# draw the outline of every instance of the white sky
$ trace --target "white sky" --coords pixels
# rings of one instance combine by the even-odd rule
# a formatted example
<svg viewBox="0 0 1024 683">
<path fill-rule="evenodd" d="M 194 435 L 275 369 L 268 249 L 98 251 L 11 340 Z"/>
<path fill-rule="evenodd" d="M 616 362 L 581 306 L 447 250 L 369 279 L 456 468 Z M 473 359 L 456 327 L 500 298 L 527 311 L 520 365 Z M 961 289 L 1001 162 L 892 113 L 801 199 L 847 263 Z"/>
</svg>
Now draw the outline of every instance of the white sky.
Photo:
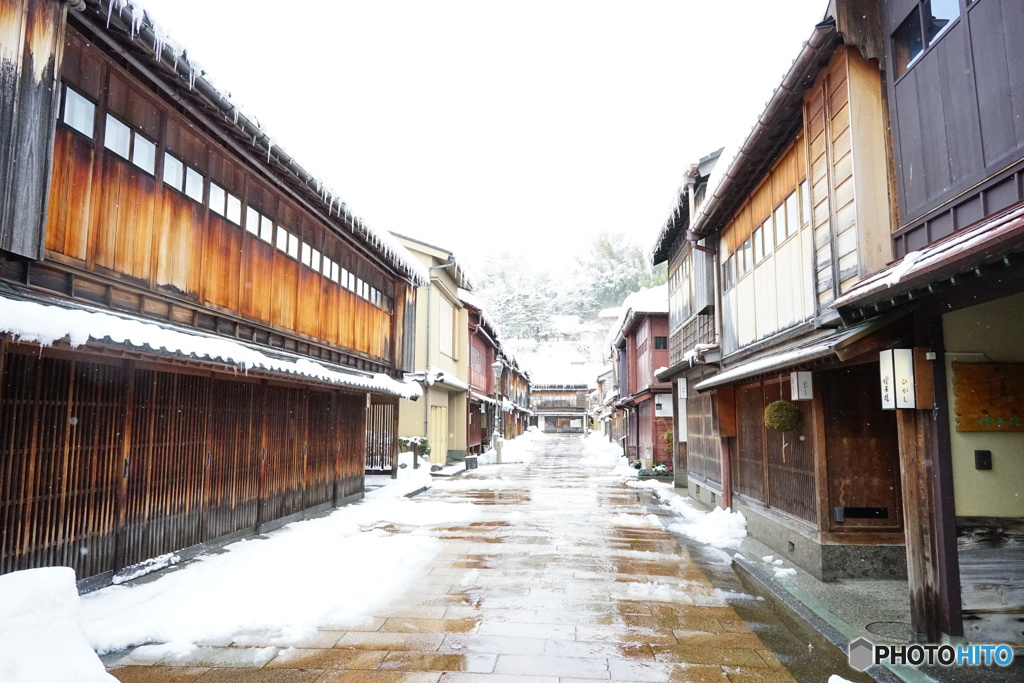
<svg viewBox="0 0 1024 683">
<path fill-rule="evenodd" d="M 527 250 L 542 242 L 537 258 L 551 264 L 585 250 L 592 235 L 604 231 L 629 233 L 648 248 L 672 207 L 685 168 L 700 157 L 748 132 L 827 5 L 827 0 L 696 0 L 609 2 L 597 0 L 432 1 L 396 0 L 317 0 L 290 3 L 274 0 L 139 0 L 141 4 L 233 98 L 254 113 L 276 142 L 335 190 L 371 227 L 403 233 L 453 250 L 476 272 L 485 254 L 506 249 Z"/>
</svg>

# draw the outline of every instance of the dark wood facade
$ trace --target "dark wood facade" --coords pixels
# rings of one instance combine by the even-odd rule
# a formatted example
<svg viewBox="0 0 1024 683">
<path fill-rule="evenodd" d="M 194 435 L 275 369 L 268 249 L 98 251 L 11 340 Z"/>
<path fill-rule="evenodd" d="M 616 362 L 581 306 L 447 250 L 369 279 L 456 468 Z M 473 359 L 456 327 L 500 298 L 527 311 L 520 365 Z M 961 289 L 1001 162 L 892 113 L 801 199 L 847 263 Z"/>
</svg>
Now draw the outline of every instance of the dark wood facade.
<svg viewBox="0 0 1024 683">
<path fill-rule="evenodd" d="M 0 5 L 0 297 L 69 309 L 102 310 L 154 330 L 186 330 L 212 344 L 224 341 L 291 365 L 295 373 L 236 367 L 218 360 L 92 337 L 84 346 L 29 347 L 0 333 L 0 572 L 52 565 L 73 566 L 85 587 L 101 585 L 120 572 L 161 555 L 191 553 L 210 543 L 269 528 L 362 496 L 365 458 L 395 462 L 398 378 L 410 367 L 416 286 L 424 275 L 334 199 L 177 55 L 153 38 L 152 26 L 120 18 L 117 3 L 86 2 L 79 11 L 58 0 L 1 0 Z M 324 374 L 300 374 L 307 358 L 319 363 Z"/>
<path fill-rule="evenodd" d="M 882 22 L 890 48 L 886 53 L 888 93 L 899 202 L 900 223 L 893 237 L 896 257 L 900 257 L 1024 199 L 1021 181 L 1024 168 L 1024 73 L 1021 68 L 1024 58 L 1020 37 L 1024 31 L 1024 16 L 1017 0 L 980 0 L 944 4 L 940 9 L 916 0 L 889 0 L 882 3 Z M 915 18 L 923 33 L 911 56 L 903 51 Z"/>
<path fill-rule="evenodd" d="M 913 626 L 919 639 L 936 642 L 946 634 L 978 642 L 1023 643 L 1020 559 L 1015 540 L 1024 511 L 1018 494 L 1024 471 L 1018 460 L 1004 455 L 1021 452 L 1024 442 L 1018 433 L 984 434 L 961 429 L 955 418 L 957 362 L 991 364 L 988 375 L 999 374 L 997 363 L 1021 363 L 1019 309 L 1024 290 L 1024 242 L 1018 229 L 1006 229 L 1006 217 L 1024 209 L 1024 129 L 1021 124 L 1024 107 L 1023 53 L 1019 38 L 1024 26 L 1024 6 L 1011 0 L 980 0 L 940 3 L 888 0 L 881 4 L 896 179 L 900 216 L 892 237 L 898 267 L 909 271 L 883 293 L 868 283 L 837 302 L 840 313 L 849 321 L 896 310 L 907 313 L 909 331 L 896 347 L 913 347 L 933 354 L 929 385 L 935 401 L 897 411 Z M 990 471 L 975 462 L 975 452 L 1003 453 Z M 1010 379 L 1005 373 L 990 384 L 1006 386 Z M 930 255 L 943 254 L 940 265 L 929 263 Z M 974 237 L 971 246 L 959 243 L 966 234 Z M 914 271 L 915 261 L 927 264 Z"/>
<path fill-rule="evenodd" d="M 363 489 L 362 446 L 366 420 L 365 396 L 319 387 L 304 387 L 198 371 L 183 373 L 156 363 L 119 360 L 103 354 L 51 350 L 5 342 L 0 353 L 0 454 L 0 534 L 0 573 L 43 566 L 68 565 L 90 585 L 99 585 L 123 569 L 169 553 L 194 551 L 206 542 L 269 529 L 310 510 L 323 509 L 361 496 Z"/>
</svg>

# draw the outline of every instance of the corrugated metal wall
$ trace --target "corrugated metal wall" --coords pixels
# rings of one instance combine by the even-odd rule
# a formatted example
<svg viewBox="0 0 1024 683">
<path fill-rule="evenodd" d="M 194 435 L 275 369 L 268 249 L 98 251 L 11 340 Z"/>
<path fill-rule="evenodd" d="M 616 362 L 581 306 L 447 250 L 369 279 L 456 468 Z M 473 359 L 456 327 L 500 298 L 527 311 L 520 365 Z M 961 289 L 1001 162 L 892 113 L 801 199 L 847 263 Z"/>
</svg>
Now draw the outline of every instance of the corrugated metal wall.
<svg viewBox="0 0 1024 683">
<path fill-rule="evenodd" d="M 0 573 L 37 567 L 63 565 L 76 569 L 79 579 L 110 573 L 153 557 L 238 532 L 255 530 L 257 526 L 310 508 L 333 503 L 362 492 L 366 405 L 364 396 L 192 374 L 166 372 L 80 354 L 0 351 Z M 392 423 L 384 420 L 374 430 L 395 430 Z M 375 437 L 381 445 L 387 440 L 381 431 Z"/>
</svg>

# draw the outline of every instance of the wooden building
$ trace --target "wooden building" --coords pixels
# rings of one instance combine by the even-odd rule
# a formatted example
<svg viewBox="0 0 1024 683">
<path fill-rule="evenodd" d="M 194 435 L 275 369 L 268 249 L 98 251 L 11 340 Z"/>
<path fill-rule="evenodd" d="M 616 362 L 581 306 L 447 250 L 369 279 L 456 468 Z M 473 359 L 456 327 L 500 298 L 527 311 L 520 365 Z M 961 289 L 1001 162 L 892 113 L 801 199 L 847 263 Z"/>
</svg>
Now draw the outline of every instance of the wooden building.
<svg viewBox="0 0 1024 683">
<path fill-rule="evenodd" d="M 120 13 L 121 2 L 6 0 L 0 6 L 0 482 L 0 572 L 54 565 L 72 566 L 84 587 L 101 585 L 140 562 L 172 553 L 183 554 L 362 497 L 365 458 L 390 466 L 395 449 L 398 398 L 418 395 L 418 388 L 400 380 L 411 361 L 415 289 L 427 276 L 388 236 L 366 227 L 159 37 L 147 20 Z"/>
<path fill-rule="evenodd" d="M 897 262 L 847 290 L 833 305 L 851 325 L 882 316 L 902 316 L 899 333 L 885 349 L 898 349 L 913 360 L 914 401 L 901 400 L 888 412 L 897 423 L 906 526 L 913 627 L 920 638 L 936 643 L 943 635 L 964 636 L 970 641 L 1024 644 L 1024 378 L 1024 207 L 1024 53 L 1024 4 L 1013 0 L 963 0 L 938 3 L 913 0 L 883 0 L 880 15 L 899 217 L 889 237 Z"/>
<path fill-rule="evenodd" d="M 624 453 L 631 462 L 639 460 L 649 469 L 654 463 L 672 464 L 671 445 L 668 440 L 673 424 L 671 384 L 656 377 L 655 371 L 668 365 L 669 360 L 668 339 L 668 304 L 667 287 L 663 285 L 632 294 L 624 300 L 618 324 L 612 329 L 611 342 L 612 364 L 618 389 L 615 409 L 624 414 L 622 421 L 626 428 L 622 435 Z"/>
<path fill-rule="evenodd" d="M 497 329 L 487 315 L 482 304 L 467 289 L 459 290 L 460 298 L 468 311 L 469 351 L 469 380 L 467 438 L 467 451 L 471 454 L 483 454 L 490 446 L 495 425 L 497 400 L 495 396 L 494 377 L 492 366 L 501 354 L 500 343 Z"/>
<path fill-rule="evenodd" d="M 878 25 L 842 1 L 813 32 L 748 137 L 738 149 L 724 151 L 713 167 L 699 162 L 689 173 L 695 191 L 706 182 L 707 189 L 691 203 L 689 191 L 682 193 L 674 222 L 663 234 L 655 257 L 670 259 L 670 290 L 676 294 L 672 365 L 662 378 L 674 376 L 686 416 L 686 461 L 691 497 L 743 511 L 750 534 L 822 580 L 861 576 L 898 577 L 905 575 L 904 529 L 895 417 L 880 407 L 879 350 L 892 338 L 891 320 L 845 326 L 830 304 L 890 261 L 892 214 L 886 159 L 889 152 L 882 75 L 877 61 Z M 777 431 L 766 426 L 765 408 L 782 399 L 798 416 L 794 430 Z"/>
<path fill-rule="evenodd" d="M 686 239 L 690 216 L 703 204 L 711 172 L 719 161 L 723 150 L 719 149 L 689 167 L 675 208 L 657 238 L 652 254 L 653 264 L 668 263 L 668 361 L 655 376 L 662 382 L 671 382 L 673 407 L 673 437 L 672 458 L 675 487 L 685 488 L 691 482 L 721 496 L 723 488 L 722 448 L 719 439 L 717 420 L 711 393 L 698 394 L 688 388 L 717 373 L 721 358 L 719 321 L 716 315 L 716 283 L 714 251 Z"/>
<path fill-rule="evenodd" d="M 504 438 L 511 439 L 523 434 L 529 426 L 531 414 L 531 391 L 532 387 L 529 372 L 522 368 L 514 357 L 503 354 L 502 358 L 504 367 L 502 380 L 503 384 Z"/>
<path fill-rule="evenodd" d="M 404 248 L 430 272 L 430 279 L 418 289 L 417 300 L 414 372 L 409 376 L 422 384 L 423 400 L 403 400 L 400 409 L 400 436 L 405 437 L 425 437 L 430 445 L 430 463 L 443 466 L 451 462 L 463 460 L 467 453 L 468 401 L 471 358 L 468 311 L 459 297 L 459 290 L 471 287 L 467 276 L 451 251 L 403 235 L 395 235 Z"/>
<path fill-rule="evenodd" d="M 482 454 L 490 448 L 500 405 L 503 438 L 515 438 L 527 429 L 530 413 L 530 375 L 520 368 L 518 362 L 503 349 L 497 327 L 489 317 L 482 302 L 467 289 L 459 289 L 459 296 L 468 313 L 469 351 L 469 379 L 467 437 L 467 449 L 470 454 Z M 501 378 L 498 387 L 498 397 L 495 396 L 495 378 L 493 366 L 496 361 L 501 363 Z"/>
<path fill-rule="evenodd" d="M 533 413 L 537 420 L 537 427 L 544 433 L 584 433 L 586 428 L 588 388 L 586 384 L 564 383 L 539 383 L 532 386 L 530 393 L 530 402 Z"/>
</svg>

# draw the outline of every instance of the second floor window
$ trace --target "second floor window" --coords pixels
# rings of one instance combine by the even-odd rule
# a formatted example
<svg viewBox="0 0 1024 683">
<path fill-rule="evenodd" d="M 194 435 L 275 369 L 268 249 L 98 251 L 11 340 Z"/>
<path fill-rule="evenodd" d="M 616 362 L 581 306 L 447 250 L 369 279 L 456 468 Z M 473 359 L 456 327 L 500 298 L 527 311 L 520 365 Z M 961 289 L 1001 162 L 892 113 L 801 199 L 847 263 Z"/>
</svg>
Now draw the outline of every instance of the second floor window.
<svg viewBox="0 0 1024 683">
<path fill-rule="evenodd" d="M 107 113 L 104 140 L 104 146 L 111 151 L 125 159 L 129 160 L 137 167 L 151 175 L 155 174 L 156 144 L 111 115 Z"/>
<path fill-rule="evenodd" d="M 94 135 L 95 104 L 76 91 L 69 87 L 65 87 L 62 121 L 75 130 L 90 138 Z"/>
<path fill-rule="evenodd" d="M 167 185 L 184 194 L 191 199 L 197 202 L 202 202 L 204 179 L 203 175 L 169 153 L 164 153 L 163 182 Z"/>
<path fill-rule="evenodd" d="M 960 7 L 959 0 L 924 0 L 914 5 L 913 9 L 901 23 L 892 36 L 893 62 L 897 77 L 901 76 L 946 30 L 960 15 Z"/>
</svg>

